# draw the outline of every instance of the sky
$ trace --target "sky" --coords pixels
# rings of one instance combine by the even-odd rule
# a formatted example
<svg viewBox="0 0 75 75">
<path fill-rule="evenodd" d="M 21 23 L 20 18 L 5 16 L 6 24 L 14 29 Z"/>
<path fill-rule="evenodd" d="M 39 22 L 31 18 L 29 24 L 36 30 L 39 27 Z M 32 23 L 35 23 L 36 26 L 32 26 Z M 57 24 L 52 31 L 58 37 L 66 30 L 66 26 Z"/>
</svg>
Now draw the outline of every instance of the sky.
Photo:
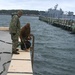
<svg viewBox="0 0 75 75">
<path fill-rule="evenodd" d="M 46 11 L 50 8 L 54 9 L 54 7 L 57 3 L 58 5 L 57 9 L 61 9 L 60 8 L 64 11 L 68 11 L 66 12 L 71 11 L 75 13 L 75 0 L 0 0 L 0 10 L 4 10 L 5 8 L 5 10 L 18 9 L 31 10 L 37 10 L 42 11 Z"/>
</svg>

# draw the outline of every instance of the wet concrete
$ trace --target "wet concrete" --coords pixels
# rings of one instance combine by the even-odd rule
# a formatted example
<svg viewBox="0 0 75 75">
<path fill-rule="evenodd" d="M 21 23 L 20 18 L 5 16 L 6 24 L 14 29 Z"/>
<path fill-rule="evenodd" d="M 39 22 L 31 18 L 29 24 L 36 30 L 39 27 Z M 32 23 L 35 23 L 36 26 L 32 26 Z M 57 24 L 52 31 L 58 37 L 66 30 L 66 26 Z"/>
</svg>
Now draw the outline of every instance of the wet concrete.
<svg viewBox="0 0 75 75">
<path fill-rule="evenodd" d="M 6 75 L 7 73 L 7 72 L 9 65 L 8 61 L 12 60 L 11 59 L 11 54 L 10 54 L 12 51 L 12 45 L 10 44 L 5 43 L 0 41 L 0 75 Z M 0 40 L 7 42 L 11 42 L 11 37 L 8 31 L 0 31 Z"/>
</svg>

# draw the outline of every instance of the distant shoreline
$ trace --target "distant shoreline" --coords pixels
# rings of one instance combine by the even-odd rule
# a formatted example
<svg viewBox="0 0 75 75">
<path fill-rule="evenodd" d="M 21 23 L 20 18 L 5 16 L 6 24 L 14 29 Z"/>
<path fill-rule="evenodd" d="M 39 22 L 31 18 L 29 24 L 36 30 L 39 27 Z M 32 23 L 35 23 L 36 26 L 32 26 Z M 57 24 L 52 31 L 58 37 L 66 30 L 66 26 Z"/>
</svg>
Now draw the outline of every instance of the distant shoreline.
<svg viewBox="0 0 75 75">
<path fill-rule="evenodd" d="M 44 12 L 44 11 L 32 10 L 23 10 L 23 15 L 33 16 L 37 16 L 40 15 L 40 12 Z M 19 10 L 0 10 L 0 15 L 12 15 L 10 14 L 15 13 Z"/>
<path fill-rule="evenodd" d="M 25 15 L 25 14 L 22 16 L 30 16 L 39 17 L 39 15 L 31 14 Z M 0 14 L 1 15 L 10 15 L 11 17 L 11 14 Z"/>
</svg>

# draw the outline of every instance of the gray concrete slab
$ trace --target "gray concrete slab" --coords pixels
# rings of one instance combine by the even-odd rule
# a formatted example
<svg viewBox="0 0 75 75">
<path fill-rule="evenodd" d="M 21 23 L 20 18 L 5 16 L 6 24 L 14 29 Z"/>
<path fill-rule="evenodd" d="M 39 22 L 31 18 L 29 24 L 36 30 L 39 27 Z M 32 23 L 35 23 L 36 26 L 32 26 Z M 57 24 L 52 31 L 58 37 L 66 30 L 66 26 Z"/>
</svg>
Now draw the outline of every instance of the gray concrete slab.
<svg viewBox="0 0 75 75">
<path fill-rule="evenodd" d="M 11 44 L 8 44 L 0 41 L 0 73 L 1 75 L 6 75 L 7 74 L 7 70 L 8 70 L 9 64 L 8 61 L 10 61 L 11 60 L 11 54 L 8 54 L 7 52 L 12 52 L 11 48 L 12 48 L 12 45 Z M 8 31 L 0 31 L 0 40 L 6 41 L 6 42 L 11 42 L 11 38 L 10 35 Z M 5 70 L 4 70 L 4 67 L 5 67 Z M 3 72 L 2 71 L 3 71 Z M 1 72 L 2 72 L 2 73 Z"/>
</svg>

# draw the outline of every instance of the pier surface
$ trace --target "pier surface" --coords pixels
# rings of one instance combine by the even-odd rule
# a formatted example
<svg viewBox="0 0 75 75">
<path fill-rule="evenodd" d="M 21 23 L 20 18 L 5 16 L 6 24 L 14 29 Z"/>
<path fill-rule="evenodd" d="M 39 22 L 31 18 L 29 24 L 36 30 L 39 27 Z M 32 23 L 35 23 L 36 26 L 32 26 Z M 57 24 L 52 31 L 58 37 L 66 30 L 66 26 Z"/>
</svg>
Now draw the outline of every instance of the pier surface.
<svg viewBox="0 0 75 75">
<path fill-rule="evenodd" d="M 32 68 L 31 60 L 30 51 L 28 52 L 26 52 L 22 50 L 19 51 L 20 54 L 13 54 L 12 58 L 8 71 L 7 75 L 33 75 Z"/>
<path fill-rule="evenodd" d="M 8 67 L 8 71 L 6 70 L 7 71 L 7 74 L 6 75 L 33 75 L 33 70 L 32 70 L 31 54 L 30 54 L 30 48 L 28 52 L 24 51 L 24 50 L 19 49 L 19 52 L 20 54 L 13 54 L 11 60 L 9 67 Z M 0 38 L 3 41 L 10 42 L 11 40 L 10 38 L 12 37 L 9 35 L 9 32 L 7 32 L 10 29 L 8 27 L 0 27 L 0 34 L 3 35 Z M 3 46 L 5 45 L 5 48 L 6 46 L 12 46 L 10 44 L 6 44 L 7 43 L 1 42 L 3 44 Z M 6 36 L 6 37 L 5 36 Z M 11 48 L 11 47 L 10 47 Z M 6 49 L 7 49 L 7 48 Z M 11 49 L 10 49 L 11 50 Z M 11 52 L 11 51 L 10 52 Z"/>
</svg>

